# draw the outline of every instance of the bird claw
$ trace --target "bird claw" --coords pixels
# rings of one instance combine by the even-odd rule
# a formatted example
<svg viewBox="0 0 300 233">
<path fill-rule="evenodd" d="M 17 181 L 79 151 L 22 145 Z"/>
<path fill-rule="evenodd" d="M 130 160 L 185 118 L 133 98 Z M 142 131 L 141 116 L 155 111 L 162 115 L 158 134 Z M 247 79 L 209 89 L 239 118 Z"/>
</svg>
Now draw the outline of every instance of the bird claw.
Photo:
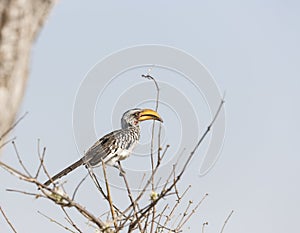
<svg viewBox="0 0 300 233">
<path fill-rule="evenodd" d="M 119 176 L 124 176 L 126 173 L 124 170 L 119 168 L 120 171 Z"/>
<path fill-rule="evenodd" d="M 120 165 L 120 164 L 112 166 L 116 168 L 120 171 L 119 176 L 124 176 L 126 173 L 122 168 Z"/>
</svg>

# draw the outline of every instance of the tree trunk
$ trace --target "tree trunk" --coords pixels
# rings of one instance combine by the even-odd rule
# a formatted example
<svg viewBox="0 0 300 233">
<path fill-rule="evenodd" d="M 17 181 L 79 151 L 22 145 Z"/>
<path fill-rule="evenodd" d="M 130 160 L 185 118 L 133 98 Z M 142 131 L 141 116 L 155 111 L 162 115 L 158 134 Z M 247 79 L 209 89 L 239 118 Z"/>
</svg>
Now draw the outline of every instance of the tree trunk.
<svg viewBox="0 0 300 233">
<path fill-rule="evenodd" d="M 0 146 L 3 141 L 3 137 L 1 137 L 10 127 L 14 120 L 22 99 L 27 82 L 31 49 L 33 42 L 44 23 L 55 2 L 54 0 L 0 0 Z"/>
</svg>

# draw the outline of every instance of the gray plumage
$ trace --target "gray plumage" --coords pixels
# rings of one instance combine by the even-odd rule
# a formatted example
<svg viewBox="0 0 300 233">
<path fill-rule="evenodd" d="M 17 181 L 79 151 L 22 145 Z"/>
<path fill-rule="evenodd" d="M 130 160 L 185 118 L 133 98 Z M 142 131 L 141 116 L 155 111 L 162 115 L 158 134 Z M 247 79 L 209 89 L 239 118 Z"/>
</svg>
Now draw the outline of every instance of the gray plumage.
<svg viewBox="0 0 300 233">
<path fill-rule="evenodd" d="M 106 135 L 100 139 L 88 150 L 83 158 L 84 164 L 87 164 L 93 167 L 97 167 L 97 166 L 101 165 L 103 158 L 103 162 L 111 166 L 115 166 L 115 162 L 127 158 L 132 151 L 133 148 L 140 139 L 140 130 L 139 126 L 134 126 L 136 127 L 131 126 L 131 127 L 114 131 Z"/>
<path fill-rule="evenodd" d="M 155 111 L 148 109 L 131 109 L 124 113 L 121 120 L 121 129 L 112 132 L 106 135 L 101 138 L 91 147 L 88 150 L 83 157 L 54 176 L 43 184 L 47 186 L 52 183 L 56 180 L 66 175 L 81 165 L 84 165 L 92 167 L 96 167 L 102 165 L 102 160 L 106 165 L 117 167 L 118 162 L 127 158 L 131 153 L 135 146 L 138 142 L 140 138 L 140 131 L 139 122 L 144 120 L 148 120 L 150 119 L 162 121 L 160 117 Z"/>
</svg>

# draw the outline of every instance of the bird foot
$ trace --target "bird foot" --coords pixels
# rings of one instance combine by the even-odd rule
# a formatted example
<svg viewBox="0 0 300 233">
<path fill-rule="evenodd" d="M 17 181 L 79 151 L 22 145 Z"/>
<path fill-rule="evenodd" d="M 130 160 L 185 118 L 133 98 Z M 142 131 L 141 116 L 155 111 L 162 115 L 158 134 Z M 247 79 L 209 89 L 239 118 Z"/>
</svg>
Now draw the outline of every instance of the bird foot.
<svg viewBox="0 0 300 233">
<path fill-rule="evenodd" d="M 120 168 L 120 171 L 119 176 L 123 176 L 127 173 L 122 169 Z"/>
<path fill-rule="evenodd" d="M 112 166 L 116 168 L 120 171 L 119 176 L 124 176 L 126 173 L 122 168 L 120 165 L 120 164 Z"/>
</svg>

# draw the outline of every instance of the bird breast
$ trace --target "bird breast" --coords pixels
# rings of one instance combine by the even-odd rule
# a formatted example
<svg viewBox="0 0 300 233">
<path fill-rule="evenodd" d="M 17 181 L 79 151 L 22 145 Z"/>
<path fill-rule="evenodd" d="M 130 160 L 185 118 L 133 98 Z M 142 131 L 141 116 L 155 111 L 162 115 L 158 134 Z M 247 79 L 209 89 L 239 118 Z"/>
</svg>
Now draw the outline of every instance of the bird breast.
<svg viewBox="0 0 300 233">
<path fill-rule="evenodd" d="M 132 143 L 128 149 L 118 149 L 120 150 L 118 154 L 118 152 L 116 153 L 120 156 L 120 160 L 123 160 L 129 157 L 129 156 L 132 152 L 137 143 L 138 142 L 133 142 L 135 143 Z"/>
</svg>

